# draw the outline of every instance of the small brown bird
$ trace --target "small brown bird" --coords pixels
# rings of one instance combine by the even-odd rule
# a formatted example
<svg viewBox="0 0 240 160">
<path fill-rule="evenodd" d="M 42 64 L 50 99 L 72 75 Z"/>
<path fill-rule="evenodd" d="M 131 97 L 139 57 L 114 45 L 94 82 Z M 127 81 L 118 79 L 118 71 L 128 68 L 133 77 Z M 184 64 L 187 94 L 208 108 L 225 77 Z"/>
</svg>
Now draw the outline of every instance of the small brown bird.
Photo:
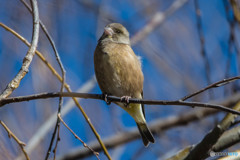
<svg viewBox="0 0 240 160">
<path fill-rule="evenodd" d="M 130 45 L 129 33 L 126 28 L 122 25 L 118 23 L 111 23 L 104 28 L 104 32 L 98 41 L 98 44 L 95 50 L 94 57 L 94 64 L 96 77 L 101 90 L 104 94 L 117 96 L 122 97 L 128 99 L 129 97 L 143 99 L 143 83 L 144 77 L 141 68 L 141 63 L 138 58 L 135 54 Z M 137 125 L 143 140 L 144 145 L 148 146 L 149 142 L 154 143 L 154 139 L 152 134 L 148 128 L 146 123 L 144 111 L 144 106 L 140 104 L 128 104 L 127 106 L 122 103 L 115 103 L 118 105 L 130 114 L 134 119 Z"/>
</svg>

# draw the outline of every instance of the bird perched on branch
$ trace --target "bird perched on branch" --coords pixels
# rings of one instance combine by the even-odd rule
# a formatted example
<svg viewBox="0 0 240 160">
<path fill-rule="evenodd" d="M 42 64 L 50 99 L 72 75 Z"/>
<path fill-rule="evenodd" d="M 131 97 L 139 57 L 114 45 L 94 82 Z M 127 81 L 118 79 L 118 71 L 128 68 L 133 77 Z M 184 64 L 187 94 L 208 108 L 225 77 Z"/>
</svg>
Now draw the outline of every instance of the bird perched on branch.
<svg viewBox="0 0 240 160">
<path fill-rule="evenodd" d="M 136 98 L 143 99 L 143 83 L 144 77 L 141 68 L 141 62 L 135 54 L 130 45 L 129 33 L 126 28 L 122 25 L 118 23 L 111 23 L 104 28 L 104 32 L 98 41 L 98 44 L 95 50 L 94 57 L 94 65 L 96 77 L 100 88 L 104 94 L 117 96 L 124 98 L 127 103 L 129 98 Z M 144 145 L 148 146 L 149 142 L 154 143 L 154 139 L 152 134 L 148 128 L 146 123 L 144 110 L 144 106 L 141 104 L 126 104 L 118 102 L 115 104 L 117 104 L 131 115 L 135 121 L 137 125 L 141 135 Z"/>
</svg>

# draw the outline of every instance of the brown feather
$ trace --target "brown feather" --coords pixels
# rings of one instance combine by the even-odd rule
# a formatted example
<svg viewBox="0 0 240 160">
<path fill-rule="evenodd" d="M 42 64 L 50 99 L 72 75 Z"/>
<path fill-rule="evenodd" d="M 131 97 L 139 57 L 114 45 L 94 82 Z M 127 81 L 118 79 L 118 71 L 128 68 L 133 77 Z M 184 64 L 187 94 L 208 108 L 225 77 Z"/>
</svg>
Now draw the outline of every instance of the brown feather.
<svg viewBox="0 0 240 160">
<path fill-rule="evenodd" d="M 99 39 L 98 44 L 95 50 L 94 57 L 94 64 L 96 77 L 99 85 L 103 93 L 120 97 L 125 96 L 129 96 L 133 98 L 143 99 L 143 84 L 144 78 L 141 67 L 141 64 L 138 58 L 135 54 L 130 45 L 129 34 L 125 27 L 117 23 L 113 23 L 106 26 L 107 27 L 101 38 Z M 147 146 L 150 142 L 154 143 L 154 139 L 150 131 L 147 126 L 145 118 L 144 106 L 140 104 L 129 104 L 127 107 L 121 103 L 115 103 L 128 112 L 132 116 L 136 122 L 143 140 L 144 145 Z"/>
<path fill-rule="evenodd" d="M 130 96 L 134 98 L 141 98 L 139 96 L 143 89 L 143 80 L 144 80 L 140 62 L 129 45 L 123 44 L 112 43 L 105 45 L 98 45 L 95 51 L 94 59 L 96 76 L 99 84 L 102 91 L 116 96 Z"/>
</svg>

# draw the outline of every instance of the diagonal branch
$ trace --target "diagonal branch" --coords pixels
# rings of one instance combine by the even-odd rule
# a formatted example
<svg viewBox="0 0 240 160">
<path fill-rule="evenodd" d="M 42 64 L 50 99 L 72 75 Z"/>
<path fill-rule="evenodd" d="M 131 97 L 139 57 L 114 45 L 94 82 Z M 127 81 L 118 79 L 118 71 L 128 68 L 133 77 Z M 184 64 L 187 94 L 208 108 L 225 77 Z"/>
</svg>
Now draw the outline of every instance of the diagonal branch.
<svg viewBox="0 0 240 160">
<path fill-rule="evenodd" d="M 240 76 L 235 76 L 237 77 L 233 77 L 226 79 L 224 79 L 215 83 L 211 84 L 208 86 L 204 88 L 189 95 L 185 96 L 179 100 L 181 100 L 184 101 L 201 93 L 209 89 L 219 87 L 227 84 L 236 80 L 240 79 Z"/>
<path fill-rule="evenodd" d="M 224 150 L 238 143 L 239 143 L 240 139 L 239 133 L 240 131 L 240 126 L 238 126 L 227 131 L 222 134 L 222 135 L 218 140 L 214 146 L 212 147 L 212 151 L 209 152 L 210 156 L 215 158 L 216 159 L 218 158 L 214 156 L 219 156 L 214 152 L 219 152 Z M 181 150 L 176 154 L 166 160 L 174 160 L 178 159 L 179 160 L 183 160 L 189 153 L 194 146 L 192 145 Z M 204 153 L 203 151 L 202 153 Z M 229 158 L 228 160 L 230 160 Z"/>
<path fill-rule="evenodd" d="M 239 132 L 240 134 L 240 126 L 238 126 L 236 127 L 226 131 L 219 139 L 215 145 L 214 145 L 212 149 L 214 152 L 221 151 L 228 148 L 229 147 L 237 143 L 239 143 L 240 139 Z"/>
<path fill-rule="evenodd" d="M 31 63 L 37 47 L 39 35 L 39 15 L 38 11 L 37 2 L 36 0 L 31 0 L 31 4 L 33 9 L 33 30 L 31 46 L 30 46 L 28 51 L 26 55 L 23 60 L 22 66 L 19 72 L 18 73 L 10 83 L 9 83 L 0 96 L 0 99 L 8 97 L 19 85 L 22 79 L 24 78 L 28 71 L 28 69 Z"/>
<path fill-rule="evenodd" d="M 36 54 L 40 59 L 47 67 L 52 73 L 53 75 L 57 77 L 58 80 L 62 82 L 62 78 L 59 74 L 54 68 L 46 59 L 43 55 L 42 53 L 37 50 L 35 52 Z M 29 47 L 32 45 L 25 39 L 25 38 L 20 35 L 15 31 L 4 24 L 0 22 L 0 26 L 6 30 L 7 31 L 11 33 L 24 43 L 26 45 Z M 68 92 L 70 89 L 70 88 L 68 84 L 66 82 L 64 85 Z"/>
<path fill-rule="evenodd" d="M 189 155 L 184 159 L 187 160 L 200 160 L 205 159 L 210 156 L 209 155 L 209 154 L 212 149 L 212 148 L 217 142 L 221 136 L 230 126 L 234 121 L 236 117 L 237 116 L 229 113 L 224 118 L 213 130 L 204 137 L 202 141 L 195 146 L 190 152 Z M 240 102 L 238 102 L 234 107 L 235 110 L 240 110 Z"/>
<path fill-rule="evenodd" d="M 185 4 L 189 0 L 175 0 L 171 6 L 163 13 L 162 12 L 158 12 L 151 18 L 150 22 L 146 25 L 138 32 L 131 38 L 131 44 L 134 45 L 136 44 L 147 36 L 157 27 L 163 23 L 166 18 L 174 13 Z"/>
<path fill-rule="evenodd" d="M 9 136 L 10 139 L 11 137 L 17 142 L 25 156 L 27 160 L 31 160 L 30 159 L 27 153 L 24 148 L 25 144 L 26 143 L 24 143 L 17 138 L 6 125 L 3 121 L 0 120 L 0 123 L 4 128 L 7 132 Z"/>
<path fill-rule="evenodd" d="M 77 133 L 74 133 L 72 129 L 65 123 L 60 114 L 58 114 L 58 117 L 65 127 L 73 134 L 75 138 L 79 140 L 83 145 L 83 146 L 93 153 L 97 158 L 99 160 L 100 160 L 98 156 L 99 156 L 99 153 L 95 151 L 90 147 L 81 139 L 80 138 L 80 137 L 75 134 Z"/>
</svg>

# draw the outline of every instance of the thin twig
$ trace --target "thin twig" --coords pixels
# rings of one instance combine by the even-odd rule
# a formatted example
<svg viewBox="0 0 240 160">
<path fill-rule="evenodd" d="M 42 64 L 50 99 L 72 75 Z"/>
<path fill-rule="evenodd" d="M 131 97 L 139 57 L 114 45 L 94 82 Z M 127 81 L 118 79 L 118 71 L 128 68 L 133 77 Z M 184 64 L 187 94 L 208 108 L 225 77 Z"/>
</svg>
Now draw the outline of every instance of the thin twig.
<svg viewBox="0 0 240 160">
<path fill-rule="evenodd" d="M 37 2 L 36 0 L 31 0 L 31 4 L 33 9 L 33 31 L 31 44 L 27 53 L 23 60 L 22 67 L 12 81 L 9 83 L 0 96 L 0 99 L 8 97 L 19 85 L 22 79 L 24 78 L 28 71 L 28 69 L 31 63 L 37 47 L 39 35 L 39 15 L 38 11 Z"/>
<path fill-rule="evenodd" d="M 228 77 L 229 75 L 230 69 L 231 63 L 232 65 L 231 58 L 233 57 L 233 53 L 232 49 L 234 48 L 232 48 L 234 44 L 234 27 L 235 23 L 234 25 L 235 22 L 232 20 L 231 20 L 229 12 L 229 5 L 227 1 L 228 0 L 223 0 L 224 5 L 225 9 L 226 18 L 229 24 L 229 29 L 230 33 L 229 31 L 228 44 L 228 53 L 227 53 L 228 55 L 227 62 L 226 66 L 225 77 Z"/>
<path fill-rule="evenodd" d="M 83 115 L 86 121 L 90 127 L 96 137 L 98 141 L 102 147 L 106 156 L 109 158 L 107 159 L 111 159 L 111 158 L 106 148 L 106 147 L 102 141 L 100 135 L 98 133 L 90 120 L 90 119 L 85 112 L 75 97 L 72 97 L 73 100 L 76 105 L 79 109 Z M 53 67 L 40 52 L 36 50 L 36 53 L 41 60 L 43 61 L 53 74 L 54 75 L 61 81 L 62 81 L 62 79 L 61 77 Z M 30 43 L 24 38 L 16 32 L 2 23 L 0 23 L 0 26 L 4 28 L 5 29 L 10 32 L 18 38 L 24 43 L 28 46 L 30 46 Z M 72 92 L 71 88 L 70 87 L 66 82 L 64 85 L 68 92 Z"/>
<path fill-rule="evenodd" d="M 210 86 L 208 86 L 204 88 L 189 95 L 185 96 L 179 100 L 181 100 L 184 101 L 203 92 L 209 89 L 219 87 L 227 84 L 236 80 L 240 79 L 240 76 L 235 76 L 237 77 L 233 77 L 226 79 L 224 79 L 222 80 L 209 85 Z"/>
<path fill-rule="evenodd" d="M 82 143 L 84 147 L 90 150 L 97 158 L 99 160 L 99 153 L 94 151 L 94 150 L 87 145 L 78 135 L 77 137 L 77 134 L 73 132 L 71 128 L 65 123 L 60 114 L 58 114 L 58 117 L 65 127 L 73 134 L 76 139 L 77 139 Z"/>
<path fill-rule="evenodd" d="M 207 82 L 207 85 L 211 84 L 210 73 L 210 66 L 207 55 L 205 48 L 205 43 L 204 36 L 202 28 L 201 13 L 201 11 L 199 7 L 198 0 L 194 0 L 194 4 L 196 16 L 197 24 L 197 29 L 200 42 L 201 50 L 201 55 L 203 58 L 205 65 L 205 70 L 206 70 L 205 74 Z M 213 91 L 212 93 L 209 89 L 209 92 L 210 98 L 213 98 Z"/>
<path fill-rule="evenodd" d="M 240 50 L 239 46 L 235 33 L 235 27 L 237 24 L 237 22 L 235 18 L 232 14 L 232 10 L 230 8 L 230 3 L 232 3 L 232 1 L 231 0 L 229 4 L 229 1 L 227 0 L 223 0 L 223 2 L 225 9 L 226 18 L 228 22 L 229 26 L 229 30 L 228 45 L 228 57 L 226 66 L 226 70 L 225 77 L 231 76 L 229 74 L 231 66 L 231 65 L 235 66 L 235 64 L 233 64 L 232 59 L 234 57 L 234 53 L 239 59 L 240 54 Z M 236 64 L 236 69 L 238 75 L 239 72 Z M 232 92 L 236 91 L 234 90 L 236 89 L 232 88 Z M 227 88 L 224 89 L 227 91 Z M 235 15 L 235 10 L 234 13 Z M 239 63 L 238 66 L 239 68 Z M 238 63 L 237 61 L 236 63 Z"/>
<path fill-rule="evenodd" d="M 42 29 L 47 37 L 54 51 L 56 59 L 60 67 L 62 74 L 62 81 L 61 85 L 60 92 L 63 92 L 65 81 L 65 74 L 66 72 L 62 63 L 58 52 L 56 48 L 55 44 L 47 30 L 47 29 L 43 23 L 39 20 L 40 21 L 40 25 Z M 49 147 L 48 152 L 47 150 L 46 158 L 44 159 L 48 159 L 52 146 L 54 139 L 55 139 L 56 131 L 60 129 L 60 123 L 59 118 L 56 123 L 56 130 L 54 130 Z M 63 99 L 60 95 L 59 100 L 58 114 L 59 113 L 61 113 L 61 110 L 63 102 Z M 32 9 L 30 7 L 24 0 L 20 0 L 25 6 L 31 14 L 33 14 Z M 57 148 L 57 144 L 60 138 L 58 137 L 59 135 L 58 133 L 56 144 L 54 154 L 54 158 L 55 156 L 56 150 Z"/>
<path fill-rule="evenodd" d="M 4 128 L 7 132 L 10 139 L 12 137 L 18 144 L 19 145 L 27 160 L 31 160 L 30 159 L 27 153 L 24 148 L 25 144 L 25 143 L 19 140 L 11 131 L 6 125 L 3 121 L 0 120 L 0 123 Z"/>
<path fill-rule="evenodd" d="M 56 125 L 57 127 L 57 134 L 56 132 L 57 136 L 57 137 L 54 149 L 53 148 L 54 158 L 53 159 L 55 160 L 56 159 L 56 155 L 58 143 L 59 140 L 60 142 L 60 124 L 57 123 Z M 59 112 L 59 114 L 60 114 L 60 113 Z M 59 121 L 60 121 L 60 120 L 59 119 Z"/>
</svg>

